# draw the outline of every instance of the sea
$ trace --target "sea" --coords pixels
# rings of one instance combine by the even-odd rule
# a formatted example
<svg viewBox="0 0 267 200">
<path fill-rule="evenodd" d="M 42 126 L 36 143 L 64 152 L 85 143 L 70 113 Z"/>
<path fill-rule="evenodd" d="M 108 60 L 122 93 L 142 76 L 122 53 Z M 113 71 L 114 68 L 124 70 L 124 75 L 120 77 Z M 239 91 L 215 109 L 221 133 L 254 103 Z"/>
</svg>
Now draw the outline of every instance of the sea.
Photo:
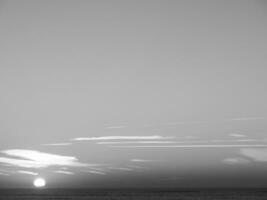
<svg viewBox="0 0 267 200">
<path fill-rule="evenodd" d="M 0 200 L 267 200 L 267 189 L 191 189 L 133 189 L 0 189 Z"/>
</svg>

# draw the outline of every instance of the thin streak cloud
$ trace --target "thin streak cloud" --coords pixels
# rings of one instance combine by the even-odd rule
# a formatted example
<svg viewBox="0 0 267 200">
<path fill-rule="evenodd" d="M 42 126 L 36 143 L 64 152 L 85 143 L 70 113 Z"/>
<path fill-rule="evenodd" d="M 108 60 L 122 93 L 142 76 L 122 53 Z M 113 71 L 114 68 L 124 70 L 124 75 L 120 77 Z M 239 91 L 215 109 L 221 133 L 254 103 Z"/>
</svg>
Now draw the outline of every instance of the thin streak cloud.
<svg viewBox="0 0 267 200">
<path fill-rule="evenodd" d="M 106 175 L 106 173 L 102 171 L 89 170 L 85 171 L 85 172 L 93 174 Z"/>
<path fill-rule="evenodd" d="M 154 160 L 140 159 L 132 159 L 129 161 L 134 162 L 142 162 L 140 163 L 144 162 L 142 163 L 147 162 L 157 162 L 160 160 Z"/>
<path fill-rule="evenodd" d="M 55 173 L 69 175 L 74 175 L 74 173 L 69 171 L 60 170 L 56 170 L 58 171 L 55 171 Z"/>
<path fill-rule="evenodd" d="M 0 173 L 5 173 L 9 174 L 10 173 L 14 173 L 14 172 L 6 170 L 4 170 L 0 169 Z"/>
<path fill-rule="evenodd" d="M 203 143 L 225 143 L 242 142 L 264 142 L 264 141 L 256 139 L 244 139 L 228 140 L 218 139 L 215 139 L 211 140 L 197 140 L 179 141 L 112 141 L 98 142 L 95 144 L 186 144 Z"/>
<path fill-rule="evenodd" d="M 238 118 L 233 118 L 230 120 L 235 121 L 243 121 L 258 120 L 262 120 L 266 118 L 262 117 L 240 117 Z"/>
<path fill-rule="evenodd" d="M 17 173 L 30 175 L 37 176 L 38 174 L 39 173 L 28 171 L 21 170 L 17 171 Z"/>
<path fill-rule="evenodd" d="M 79 141 L 90 141 L 107 140 L 152 140 L 169 139 L 174 137 L 166 137 L 158 135 L 153 135 L 151 136 L 110 136 L 94 137 L 81 137 L 72 139 L 72 140 Z"/>
<path fill-rule="evenodd" d="M 238 137 L 236 138 L 243 137 L 248 137 L 245 135 L 236 133 L 232 133 L 228 135 L 232 137 Z"/>
<path fill-rule="evenodd" d="M 267 142 L 262 140 L 256 139 L 240 139 L 236 141 L 241 142 L 257 142 L 255 141 L 262 142 Z"/>
<path fill-rule="evenodd" d="M 178 142 L 170 141 L 120 141 L 118 142 L 97 142 L 97 144 L 171 144 L 176 143 Z"/>
<path fill-rule="evenodd" d="M 68 146 L 72 144 L 73 143 L 53 143 L 49 144 L 41 144 L 44 146 Z"/>
<path fill-rule="evenodd" d="M 248 144 L 230 144 L 214 145 L 206 144 L 204 145 L 164 145 L 166 146 L 160 145 L 146 145 L 124 146 L 109 146 L 112 148 L 216 148 L 239 147 L 267 147 L 267 144 Z"/>
<path fill-rule="evenodd" d="M 109 169 L 117 170 L 124 171 L 134 171 L 134 170 L 130 168 L 120 167 L 110 167 Z"/>
</svg>

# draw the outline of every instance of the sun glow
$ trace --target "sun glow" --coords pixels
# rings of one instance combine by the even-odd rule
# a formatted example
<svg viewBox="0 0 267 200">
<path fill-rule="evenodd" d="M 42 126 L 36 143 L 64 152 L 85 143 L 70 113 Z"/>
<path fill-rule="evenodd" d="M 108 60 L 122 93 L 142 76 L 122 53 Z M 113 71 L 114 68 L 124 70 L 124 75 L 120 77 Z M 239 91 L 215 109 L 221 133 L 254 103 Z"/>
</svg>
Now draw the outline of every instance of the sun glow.
<svg viewBox="0 0 267 200">
<path fill-rule="evenodd" d="M 41 178 L 36 178 L 33 183 L 34 186 L 38 188 L 44 187 L 46 184 L 46 183 L 45 179 Z"/>
</svg>

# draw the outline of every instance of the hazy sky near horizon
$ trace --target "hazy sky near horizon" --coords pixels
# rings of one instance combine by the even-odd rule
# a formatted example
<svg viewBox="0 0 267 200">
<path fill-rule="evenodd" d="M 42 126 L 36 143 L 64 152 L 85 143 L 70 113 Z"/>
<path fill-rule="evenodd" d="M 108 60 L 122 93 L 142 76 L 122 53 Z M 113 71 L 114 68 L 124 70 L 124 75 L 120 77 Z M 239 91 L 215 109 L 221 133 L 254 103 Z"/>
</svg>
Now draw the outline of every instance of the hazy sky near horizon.
<svg viewBox="0 0 267 200">
<path fill-rule="evenodd" d="M 267 2 L 259 0 L 210 1 L 206 0 L 186 1 L 156 1 L 152 0 L 122 1 L 113 0 L 109 1 L 60 1 L 0 0 L 0 187 L 32 187 L 33 178 L 40 176 L 47 180 L 47 187 L 209 187 L 246 186 L 261 187 L 266 186 L 267 146 L 267 93 Z"/>
</svg>

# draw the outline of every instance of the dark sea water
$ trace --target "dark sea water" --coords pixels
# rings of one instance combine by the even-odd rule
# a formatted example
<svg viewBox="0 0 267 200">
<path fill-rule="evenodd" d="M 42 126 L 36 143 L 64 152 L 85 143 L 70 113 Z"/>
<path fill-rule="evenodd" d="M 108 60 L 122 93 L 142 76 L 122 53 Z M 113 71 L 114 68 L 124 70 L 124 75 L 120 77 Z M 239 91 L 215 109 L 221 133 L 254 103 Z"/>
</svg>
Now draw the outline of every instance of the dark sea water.
<svg viewBox="0 0 267 200">
<path fill-rule="evenodd" d="M 2 189 L 0 192 L 0 200 L 66 200 L 103 200 L 159 200 L 223 200 L 267 200 L 267 190 L 260 189 L 225 190 L 170 190 L 162 190 L 158 189 L 152 190 L 117 190 L 104 190 L 71 189 L 16 189 Z"/>
</svg>

